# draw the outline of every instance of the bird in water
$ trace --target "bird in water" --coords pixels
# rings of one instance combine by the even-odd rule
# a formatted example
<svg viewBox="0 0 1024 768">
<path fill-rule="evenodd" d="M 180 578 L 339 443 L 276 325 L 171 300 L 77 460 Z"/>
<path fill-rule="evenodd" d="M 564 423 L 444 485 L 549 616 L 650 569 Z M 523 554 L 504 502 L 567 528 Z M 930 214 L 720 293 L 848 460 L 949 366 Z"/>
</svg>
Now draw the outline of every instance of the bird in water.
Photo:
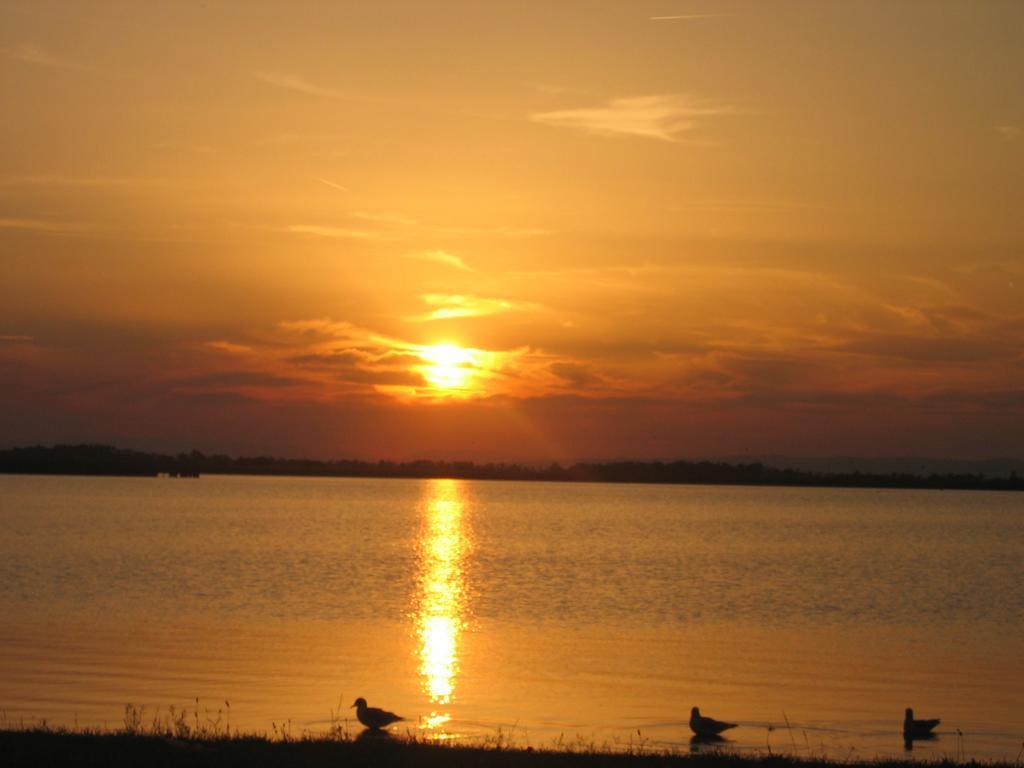
<svg viewBox="0 0 1024 768">
<path fill-rule="evenodd" d="M 709 717 L 702 716 L 698 707 L 692 707 L 689 725 L 691 729 L 698 737 L 705 738 L 715 737 L 725 730 L 737 727 L 737 724 L 720 721 Z"/>
<path fill-rule="evenodd" d="M 395 722 L 402 721 L 404 718 L 393 713 L 382 709 L 368 706 L 366 700 L 361 697 L 356 699 L 352 706 L 357 710 L 356 715 L 360 723 L 373 730 L 379 730 Z"/>
<path fill-rule="evenodd" d="M 926 739 L 931 736 L 934 728 L 940 724 L 940 719 L 915 719 L 913 711 L 910 707 L 905 710 L 905 717 L 903 725 L 903 734 L 905 739 Z"/>
</svg>

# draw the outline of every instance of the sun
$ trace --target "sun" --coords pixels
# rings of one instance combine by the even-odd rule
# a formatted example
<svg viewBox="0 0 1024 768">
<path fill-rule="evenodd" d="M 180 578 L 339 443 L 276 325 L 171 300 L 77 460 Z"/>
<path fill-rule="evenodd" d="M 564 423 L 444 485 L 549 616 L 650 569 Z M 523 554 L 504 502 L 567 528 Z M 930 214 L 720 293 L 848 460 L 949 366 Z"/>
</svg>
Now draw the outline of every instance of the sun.
<svg viewBox="0 0 1024 768">
<path fill-rule="evenodd" d="M 419 355 L 427 364 L 423 369 L 424 377 L 434 389 L 442 391 L 454 391 L 465 390 L 475 371 L 475 356 L 473 351 L 448 343 L 421 348 Z"/>
</svg>

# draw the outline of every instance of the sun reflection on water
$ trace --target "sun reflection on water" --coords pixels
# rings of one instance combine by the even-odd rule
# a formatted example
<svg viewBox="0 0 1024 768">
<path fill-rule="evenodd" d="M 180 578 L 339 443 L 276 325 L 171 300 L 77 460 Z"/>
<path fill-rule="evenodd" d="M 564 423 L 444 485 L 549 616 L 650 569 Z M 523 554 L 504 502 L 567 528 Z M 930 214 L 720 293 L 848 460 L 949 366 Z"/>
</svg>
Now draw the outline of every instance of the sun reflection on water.
<svg viewBox="0 0 1024 768">
<path fill-rule="evenodd" d="M 444 738 L 444 727 L 451 717 L 447 709 L 453 699 L 458 670 L 460 637 L 465 624 L 467 596 L 465 564 L 470 546 L 468 527 L 464 518 L 465 509 L 463 484 L 458 480 L 441 479 L 428 482 L 423 503 L 423 531 L 420 542 L 419 591 L 415 620 L 419 644 L 418 650 L 421 686 L 433 709 L 422 721 L 424 729 L 435 731 L 438 738 Z"/>
</svg>

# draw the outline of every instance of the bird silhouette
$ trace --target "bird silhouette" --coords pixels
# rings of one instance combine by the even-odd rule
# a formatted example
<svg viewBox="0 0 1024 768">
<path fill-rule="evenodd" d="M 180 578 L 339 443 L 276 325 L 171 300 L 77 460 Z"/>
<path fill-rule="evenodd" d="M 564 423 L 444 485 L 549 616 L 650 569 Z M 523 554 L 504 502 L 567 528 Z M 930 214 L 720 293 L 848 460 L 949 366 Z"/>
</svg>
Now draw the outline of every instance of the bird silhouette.
<svg viewBox="0 0 1024 768">
<path fill-rule="evenodd" d="M 905 716 L 903 726 L 903 732 L 904 738 L 908 740 L 915 739 L 925 739 L 932 736 L 933 729 L 941 723 L 940 719 L 915 719 L 912 708 L 905 709 Z"/>
<path fill-rule="evenodd" d="M 716 736 L 725 730 L 737 727 L 737 724 L 720 721 L 709 717 L 702 716 L 698 707 L 692 707 L 689 725 L 692 731 L 699 737 L 704 738 L 708 738 Z"/>
<path fill-rule="evenodd" d="M 379 730 L 395 722 L 402 721 L 404 718 L 393 713 L 382 709 L 368 706 L 366 700 L 361 697 L 356 699 L 352 707 L 356 708 L 357 720 L 368 728 L 374 730 Z"/>
</svg>

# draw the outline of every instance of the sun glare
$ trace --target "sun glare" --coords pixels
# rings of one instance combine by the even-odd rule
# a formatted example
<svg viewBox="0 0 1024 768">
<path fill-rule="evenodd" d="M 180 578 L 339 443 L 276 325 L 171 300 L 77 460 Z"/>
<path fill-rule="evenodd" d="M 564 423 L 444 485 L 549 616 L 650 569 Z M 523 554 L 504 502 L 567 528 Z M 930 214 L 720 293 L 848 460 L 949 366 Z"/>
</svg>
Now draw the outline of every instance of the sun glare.
<svg viewBox="0 0 1024 768">
<path fill-rule="evenodd" d="M 433 480 L 428 483 L 423 507 L 423 529 L 420 541 L 419 594 L 418 608 L 414 618 L 420 643 L 419 650 L 421 684 L 433 710 L 422 721 L 422 728 L 434 732 L 434 738 L 444 738 L 444 728 L 452 717 L 448 709 L 452 703 L 459 669 L 460 639 L 464 628 L 467 603 L 467 589 L 464 565 L 471 547 L 462 484 L 455 480 Z"/>
<path fill-rule="evenodd" d="M 423 370 L 424 377 L 435 389 L 443 391 L 464 390 L 474 373 L 475 357 L 471 350 L 464 349 L 453 344 L 441 344 L 423 348 L 419 355 L 427 364 Z"/>
</svg>

